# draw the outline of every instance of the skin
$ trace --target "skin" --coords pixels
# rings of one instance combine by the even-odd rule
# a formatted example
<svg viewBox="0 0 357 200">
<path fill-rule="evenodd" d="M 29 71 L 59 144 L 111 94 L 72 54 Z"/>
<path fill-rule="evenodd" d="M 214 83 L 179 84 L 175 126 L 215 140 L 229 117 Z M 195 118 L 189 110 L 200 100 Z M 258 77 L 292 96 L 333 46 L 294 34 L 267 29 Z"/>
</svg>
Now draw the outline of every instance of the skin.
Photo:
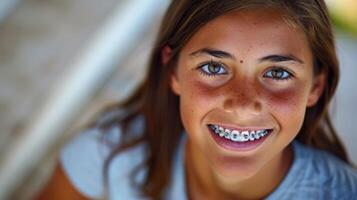
<svg viewBox="0 0 357 200">
<path fill-rule="evenodd" d="M 71 199 L 80 200 L 84 200 L 88 199 L 88 198 L 84 196 L 73 186 L 62 168 L 62 166 L 58 163 L 56 166 L 52 176 L 48 181 L 45 186 L 33 199 L 40 200 L 49 200 L 47 199 L 56 200 Z"/>
<path fill-rule="evenodd" d="M 315 104 L 319 98 L 324 87 L 325 74 L 313 75 L 313 56 L 305 35 L 299 27 L 289 25 L 278 10 L 257 9 L 238 11 L 221 16 L 213 20 L 204 26 L 189 40 L 180 53 L 175 72 L 172 76 L 171 85 L 172 91 L 180 97 L 180 112 L 183 125 L 188 135 L 188 139 L 185 149 L 185 162 L 187 186 L 190 199 L 262 199 L 271 193 L 281 182 L 289 170 L 293 159 L 293 155 L 290 144 L 298 133 L 302 125 L 306 108 Z M 254 150 L 239 152 L 225 149 L 219 146 L 210 135 L 207 124 L 214 124 L 246 128 L 269 128 L 274 130 L 264 143 Z M 223 69 L 224 73 L 208 76 L 203 69 L 203 64 L 211 61 L 221 63 L 214 69 Z M 275 69 L 282 73 L 288 72 L 292 75 L 290 79 L 282 80 L 266 76 Z M 205 48 L 213 49 L 230 54 L 230 57 L 199 51 Z M 278 55 L 291 58 L 282 60 L 261 59 L 271 55 Z M 170 50 L 167 46 L 163 51 L 163 62 L 167 61 L 170 56 Z"/>
</svg>

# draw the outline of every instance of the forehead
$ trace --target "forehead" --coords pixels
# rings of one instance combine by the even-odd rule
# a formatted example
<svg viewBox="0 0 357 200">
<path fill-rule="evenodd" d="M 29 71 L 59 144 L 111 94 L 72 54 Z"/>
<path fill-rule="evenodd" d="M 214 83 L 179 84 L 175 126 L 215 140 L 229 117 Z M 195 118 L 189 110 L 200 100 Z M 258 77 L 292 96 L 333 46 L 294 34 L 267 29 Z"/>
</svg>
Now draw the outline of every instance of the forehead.
<svg viewBox="0 0 357 200">
<path fill-rule="evenodd" d="M 267 53 L 290 53 L 299 54 L 302 56 L 309 56 L 304 54 L 309 54 L 310 49 L 304 33 L 298 26 L 288 21 L 287 17 L 277 10 L 269 9 L 256 9 L 252 10 L 246 10 L 236 11 L 216 18 L 205 25 L 197 31 L 184 47 L 183 52 L 205 47 L 211 47 L 221 49 L 230 52 L 238 56 L 250 55 L 253 51 L 255 56 L 261 56 Z"/>
</svg>

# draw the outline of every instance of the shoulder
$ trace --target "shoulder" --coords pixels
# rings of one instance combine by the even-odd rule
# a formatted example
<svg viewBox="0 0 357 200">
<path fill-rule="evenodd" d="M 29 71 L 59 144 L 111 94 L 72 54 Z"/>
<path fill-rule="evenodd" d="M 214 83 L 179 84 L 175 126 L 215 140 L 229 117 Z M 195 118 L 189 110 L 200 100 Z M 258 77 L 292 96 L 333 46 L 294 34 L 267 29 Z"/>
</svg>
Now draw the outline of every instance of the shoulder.
<svg viewBox="0 0 357 200">
<path fill-rule="evenodd" d="M 118 126 L 113 126 L 105 130 L 94 127 L 81 132 L 81 133 L 76 136 L 63 147 L 60 153 L 60 162 L 66 175 L 73 186 L 82 194 L 90 198 L 103 198 L 106 193 L 108 188 L 104 188 L 104 164 L 108 158 L 114 147 L 120 143 L 122 135 L 122 129 Z M 109 183 L 113 178 L 111 173 L 115 172 L 114 175 L 121 174 L 121 175 L 126 174 L 126 171 L 134 168 L 135 162 L 132 162 L 132 157 L 137 157 L 139 148 L 136 147 L 114 157 L 113 161 L 109 164 Z M 138 128 L 143 127 L 140 121 L 136 120 L 130 129 L 133 133 L 138 132 Z M 111 168 L 115 166 L 115 170 Z"/>
<path fill-rule="evenodd" d="M 60 163 L 62 166 L 64 172 L 71 183 L 80 193 L 88 197 L 93 198 L 100 198 L 104 194 L 103 181 L 103 176 L 102 172 L 105 160 L 109 154 L 110 150 L 109 146 L 105 145 L 103 142 L 102 135 L 103 133 L 98 129 L 90 129 L 82 132 L 66 144 L 62 149 L 60 153 Z M 119 129 L 114 128 L 110 131 L 114 133 L 119 131 Z"/>
<path fill-rule="evenodd" d="M 319 188 L 322 196 L 327 197 L 324 199 L 347 199 L 353 196 L 357 196 L 357 170 L 333 155 L 328 152 L 324 151 L 311 147 L 305 145 L 298 142 L 294 142 L 294 148 L 295 154 L 302 168 L 305 172 L 305 178 L 303 184 L 311 186 L 313 188 Z"/>
</svg>

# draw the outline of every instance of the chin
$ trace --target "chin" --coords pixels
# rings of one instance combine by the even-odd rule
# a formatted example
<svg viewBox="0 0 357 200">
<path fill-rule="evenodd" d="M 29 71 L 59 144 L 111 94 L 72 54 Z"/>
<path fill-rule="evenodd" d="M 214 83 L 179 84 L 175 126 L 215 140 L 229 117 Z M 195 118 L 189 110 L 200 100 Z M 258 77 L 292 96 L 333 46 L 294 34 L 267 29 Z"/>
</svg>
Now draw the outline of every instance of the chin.
<svg viewBox="0 0 357 200">
<path fill-rule="evenodd" d="M 217 178 L 223 179 L 222 181 L 236 182 L 240 182 L 241 181 L 246 180 L 256 175 L 262 167 L 261 161 L 260 163 L 257 158 L 250 158 L 244 157 L 246 158 L 225 157 L 222 157 L 218 159 L 216 159 L 216 160 L 212 166 L 214 168 L 215 174 L 219 177 Z"/>
</svg>

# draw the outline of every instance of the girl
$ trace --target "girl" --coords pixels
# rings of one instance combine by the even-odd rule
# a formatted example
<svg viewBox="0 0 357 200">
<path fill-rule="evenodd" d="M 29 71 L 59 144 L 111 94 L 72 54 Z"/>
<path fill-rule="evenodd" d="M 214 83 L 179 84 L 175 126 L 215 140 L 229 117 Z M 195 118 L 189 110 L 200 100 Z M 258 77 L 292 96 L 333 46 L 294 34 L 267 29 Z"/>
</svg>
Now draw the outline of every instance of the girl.
<svg viewBox="0 0 357 200">
<path fill-rule="evenodd" d="M 302 0 L 298 1 L 282 0 L 174 0 L 165 15 L 152 55 L 146 79 L 128 100 L 122 104 L 108 108 L 91 128 L 67 145 L 61 152 L 60 161 L 61 165 L 43 195 L 48 198 L 45 192 L 68 189 L 68 194 L 93 198 L 126 199 L 316 199 L 357 199 L 357 173 L 350 166 L 346 153 L 334 130 L 328 114 L 328 107 L 337 85 L 339 72 L 333 36 L 326 6 L 323 0 Z M 54 187 L 62 179 L 62 188 Z"/>
</svg>

